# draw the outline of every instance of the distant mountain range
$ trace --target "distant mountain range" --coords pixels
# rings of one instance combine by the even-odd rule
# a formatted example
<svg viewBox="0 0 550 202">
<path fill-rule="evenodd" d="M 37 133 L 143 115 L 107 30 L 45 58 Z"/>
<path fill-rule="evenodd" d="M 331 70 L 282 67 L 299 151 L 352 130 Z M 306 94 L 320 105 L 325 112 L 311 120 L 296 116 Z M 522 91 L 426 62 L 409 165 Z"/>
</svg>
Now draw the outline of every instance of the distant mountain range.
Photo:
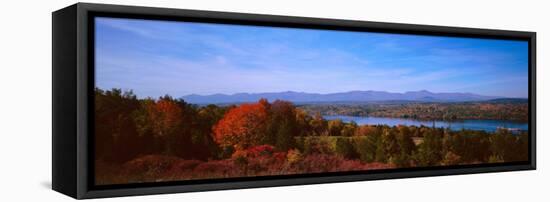
<svg viewBox="0 0 550 202">
<path fill-rule="evenodd" d="M 483 101 L 503 98 L 505 97 L 486 96 L 470 93 L 434 93 L 426 90 L 405 92 L 406 93 L 396 93 L 381 91 L 351 91 L 347 92 L 323 94 L 288 91 L 284 92 L 262 93 L 238 93 L 229 95 L 225 94 L 199 95 L 195 94 L 187 95 L 182 97 L 186 102 L 198 104 L 214 104 L 231 103 L 254 102 L 262 98 L 265 98 L 271 101 L 278 99 L 285 100 L 297 103 L 339 102 L 361 102 L 384 101 L 411 101 L 434 102 L 453 102 L 476 101 Z"/>
</svg>

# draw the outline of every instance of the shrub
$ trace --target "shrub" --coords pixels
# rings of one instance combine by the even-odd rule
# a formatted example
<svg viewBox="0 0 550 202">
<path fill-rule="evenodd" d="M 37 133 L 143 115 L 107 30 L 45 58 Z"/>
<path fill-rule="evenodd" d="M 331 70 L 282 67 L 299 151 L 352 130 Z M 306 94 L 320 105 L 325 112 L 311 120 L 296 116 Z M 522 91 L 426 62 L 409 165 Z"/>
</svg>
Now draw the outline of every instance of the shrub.
<svg viewBox="0 0 550 202">
<path fill-rule="evenodd" d="M 247 151 L 250 157 L 265 156 L 270 156 L 272 155 L 274 151 L 274 147 L 270 145 L 258 145 L 260 146 L 255 146 L 247 149 Z"/>
<path fill-rule="evenodd" d="M 127 162 L 122 166 L 124 170 L 130 174 L 134 174 L 155 175 L 164 172 L 170 169 L 175 162 L 181 160 L 180 158 L 158 155 L 147 155 Z"/>
<path fill-rule="evenodd" d="M 175 171 L 185 171 L 194 169 L 195 167 L 204 162 L 197 160 L 179 160 L 181 161 L 177 161 L 171 166 L 170 170 Z"/>
<path fill-rule="evenodd" d="M 320 154 L 312 154 L 304 157 L 302 161 L 294 165 L 294 170 L 300 173 L 312 173 L 327 172 L 336 171 L 338 166 L 343 162 L 343 158 L 336 156 L 332 155 Z"/>
<path fill-rule="evenodd" d="M 166 176 L 175 179 L 187 179 L 191 177 L 190 173 L 191 174 L 195 168 L 203 162 L 198 160 L 181 160 L 174 162 L 171 167 L 166 173 L 162 173 L 159 175 L 164 176 Z"/>
<path fill-rule="evenodd" d="M 141 182 L 150 181 L 161 181 L 168 180 L 171 176 L 166 175 L 170 170 L 175 163 L 183 160 L 176 157 L 165 156 L 159 155 L 147 155 L 135 159 L 130 161 L 123 164 L 119 175 L 123 176 L 127 176 L 125 183 Z"/>
<path fill-rule="evenodd" d="M 219 159 L 225 159 L 230 158 L 235 151 L 233 146 L 224 146 L 219 150 L 221 150 L 218 156 Z"/>
<path fill-rule="evenodd" d="M 504 162 L 504 160 L 501 156 L 495 155 L 491 155 L 489 158 L 489 163 L 500 163 Z"/>
<path fill-rule="evenodd" d="M 210 161 L 200 164 L 193 169 L 193 173 L 195 176 L 195 178 L 205 178 L 222 177 L 234 175 L 237 175 L 238 168 L 236 168 L 230 161 L 224 160 L 220 160 L 222 161 Z"/>
<path fill-rule="evenodd" d="M 287 158 L 287 162 L 290 164 L 294 164 L 302 160 L 302 155 L 299 150 L 293 149 L 288 151 L 286 156 Z"/>
<path fill-rule="evenodd" d="M 295 137 L 294 140 L 295 138 L 295 143 L 296 149 L 301 150 L 299 151 L 304 151 L 305 149 L 305 143 L 306 137 Z"/>
<path fill-rule="evenodd" d="M 311 154 L 311 155 L 304 156 L 302 160 L 295 164 L 293 164 L 291 169 L 295 173 L 310 173 L 333 172 L 349 171 L 360 170 L 367 170 L 387 168 L 392 168 L 392 165 L 375 163 L 376 164 L 364 164 L 357 160 L 347 160 L 339 156 L 322 154 Z"/>
<path fill-rule="evenodd" d="M 254 146 L 244 150 L 239 150 L 233 153 L 232 158 L 233 159 L 239 158 L 240 157 L 249 158 L 253 158 L 263 156 L 271 156 L 274 152 L 274 147 L 269 145 L 260 145 L 258 146 Z"/>
<path fill-rule="evenodd" d="M 442 161 L 442 165 L 458 165 L 460 162 L 461 157 L 457 155 L 450 151 L 446 153 Z"/>
<path fill-rule="evenodd" d="M 234 159 L 233 163 L 238 167 L 243 168 L 244 170 L 245 176 L 248 171 L 247 170 L 248 164 L 248 160 L 247 158 L 243 156 L 241 156 L 234 158 Z"/>
</svg>

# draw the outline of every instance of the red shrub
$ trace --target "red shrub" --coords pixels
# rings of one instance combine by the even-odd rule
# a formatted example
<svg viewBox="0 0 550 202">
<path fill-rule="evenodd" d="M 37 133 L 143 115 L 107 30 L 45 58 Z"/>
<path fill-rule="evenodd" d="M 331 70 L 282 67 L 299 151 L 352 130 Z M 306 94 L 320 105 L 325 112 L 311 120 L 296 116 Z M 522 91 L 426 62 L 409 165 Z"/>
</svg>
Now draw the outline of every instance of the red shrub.
<svg viewBox="0 0 550 202">
<path fill-rule="evenodd" d="M 287 157 L 287 152 L 274 152 L 276 153 L 272 153 L 274 154 L 272 155 L 275 160 L 278 161 L 285 161 Z"/>
<path fill-rule="evenodd" d="M 392 168 L 392 165 L 379 163 L 365 164 L 362 163 L 358 160 L 347 160 L 341 157 L 333 155 L 319 154 L 312 154 L 304 157 L 300 162 L 292 164 L 291 170 L 296 173 L 308 173 L 331 172 L 353 171 L 364 170 L 370 170 L 377 169 Z"/>
<path fill-rule="evenodd" d="M 273 155 L 274 151 L 274 147 L 269 145 L 261 145 L 257 146 L 251 147 L 250 148 L 243 150 L 239 150 L 235 152 L 232 156 L 233 159 L 240 158 L 249 158 L 266 157 L 270 157 Z"/>
<path fill-rule="evenodd" d="M 256 146 L 248 148 L 247 151 L 248 152 L 250 157 L 268 156 L 271 156 L 273 153 L 274 147 L 270 145 L 259 145 L 261 146 Z"/>
<path fill-rule="evenodd" d="M 213 160 L 205 162 L 196 160 L 186 160 L 175 157 L 156 155 L 149 155 L 138 158 L 125 163 L 121 166 L 115 166 L 106 164 L 98 161 L 96 166 L 113 171 L 110 173 L 98 173 L 102 176 L 97 183 L 104 184 L 121 183 L 144 182 L 170 181 L 177 180 L 204 179 L 255 176 L 278 175 L 348 171 L 394 168 L 392 164 L 375 163 L 365 164 L 358 160 L 347 160 L 336 155 L 318 154 L 303 155 L 296 151 L 294 155 L 288 155 L 288 152 L 273 152 L 273 146 L 263 145 L 235 153 L 244 155 L 238 157 L 246 160 L 240 163 L 233 159 L 217 160 Z M 289 162 L 288 157 L 293 160 Z"/>
<path fill-rule="evenodd" d="M 170 170 L 175 172 L 184 171 L 188 171 L 192 170 L 200 164 L 204 162 L 197 160 L 181 160 L 176 162 L 172 165 Z"/>
<path fill-rule="evenodd" d="M 193 171 L 196 176 L 206 177 L 207 178 L 218 177 L 222 177 L 230 175 L 239 170 L 234 166 L 232 161 L 228 160 L 221 160 L 219 161 L 210 161 L 202 163 L 195 167 Z"/>
<path fill-rule="evenodd" d="M 122 169 L 131 174 L 155 174 L 164 172 L 170 169 L 175 162 L 183 159 L 175 157 L 166 156 L 160 155 L 147 155 L 127 162 L 123 164 Z"/>
</svg>

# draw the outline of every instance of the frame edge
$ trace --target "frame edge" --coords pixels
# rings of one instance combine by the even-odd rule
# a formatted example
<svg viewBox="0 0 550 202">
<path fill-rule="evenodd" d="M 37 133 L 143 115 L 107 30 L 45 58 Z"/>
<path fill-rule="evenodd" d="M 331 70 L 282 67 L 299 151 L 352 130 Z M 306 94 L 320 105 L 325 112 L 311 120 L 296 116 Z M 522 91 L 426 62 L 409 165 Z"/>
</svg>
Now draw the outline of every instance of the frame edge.
<svg viewBox="0 0 550 202">
<path fill-rule="evenodd" d="M 536 33 L 515 31 L 423 25 L 374 22 L 285 16 L 207 11 L 146 7 L 125 6 L 102 4 L 78 3 L 76 5 L 77 15 L 75 19 L 77 25 L 76 42 L 77 49 L 75 54 L 77 59 L 76 85 L 77 89 L 77 107 L 78 129 L 75 152 L 78 156 L 75 165 L 78 177 L 75 184 L 77 188 L 74 198 L 95 198 L 119 196 L 132 196 L 139 195 L 221 190 L 314 184 L 325 183 L 335 183 L 372 180 L 421 177 L 455 175 L 511 171 L 536 170 L 536 146 L 535 141 L 536 105 L 536 73 Z M 337 24 L 343 27 L 371 27 L 398 30 L 410 29 L 414 32 L 428 34 L 439 33 L 487 37 L 494 36 L 519 37 L 530 41 L 531 61 L 530 67 L 532 76 L 530 94 L 532 111 L 531 116 L 531 160 L 530 164 L 509 166 L 490 166 L 479 168 L 446 169 L 433 171 L 416 171 L 405 173 L 391 173 L 354 175 L 335 177 L 330 176 L 314 178 L 262 180 L 222 183 L 211 183 L 192 185 L 155 186 L 143 188 L 127 188 L 104 190 L 92 190 L 88 185 L 89 178 L 88 173 L 88 158 L 87 103 L 86 98 L 88 94 L 88 70 L 95 67 L 88 67 L 88 29 L 89 25 L 87 20 L 90 12 L 118 12 L 175 17 L 182 16 L 199 16 L 213 19 L 228 18 L 238 20 L 253 19 L 253 21 L 268 22 L 273 21 L 294 23 L 298 24 L 311 23 L 321 25 Z"/>
<path fill-rule="evenodd" d="M 76 43 L 77 34 L 76 29 L 76 5 L 72 5 L 52 13 L 52 117 L 52 189 L 56 191 L 74 198 L 77 198 L 77 176 L 76 171 L 77 161 L 76 150 L 78 146 L 76 139 L 76 98 L 76 88 L 74 87 L 77 79 L 75 74 L 77 48 Z"/>
</svg>

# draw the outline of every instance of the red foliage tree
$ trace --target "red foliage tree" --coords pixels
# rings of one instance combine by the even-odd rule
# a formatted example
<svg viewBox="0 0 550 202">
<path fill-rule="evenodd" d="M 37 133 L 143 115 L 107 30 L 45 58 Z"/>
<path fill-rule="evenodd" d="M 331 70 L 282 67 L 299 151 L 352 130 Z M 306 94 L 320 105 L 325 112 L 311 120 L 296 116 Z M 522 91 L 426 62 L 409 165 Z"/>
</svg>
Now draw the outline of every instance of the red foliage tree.
<svg viewBox="0 0 550 202">
<path fill-rule="evenodd" d="M 225 115 L 213 128 L 215 141 L 222 146 L 230 146 L 237 150 L 242 150 L 252 146 L 260 144 L 261 141 L 266 130 L 266 123 L 268 119 L 268 114 L 269 104 L 265 99 L 261 99 L 258 103 L 248 104 L 243 104 L 228 111 Z"/>
</svg>

